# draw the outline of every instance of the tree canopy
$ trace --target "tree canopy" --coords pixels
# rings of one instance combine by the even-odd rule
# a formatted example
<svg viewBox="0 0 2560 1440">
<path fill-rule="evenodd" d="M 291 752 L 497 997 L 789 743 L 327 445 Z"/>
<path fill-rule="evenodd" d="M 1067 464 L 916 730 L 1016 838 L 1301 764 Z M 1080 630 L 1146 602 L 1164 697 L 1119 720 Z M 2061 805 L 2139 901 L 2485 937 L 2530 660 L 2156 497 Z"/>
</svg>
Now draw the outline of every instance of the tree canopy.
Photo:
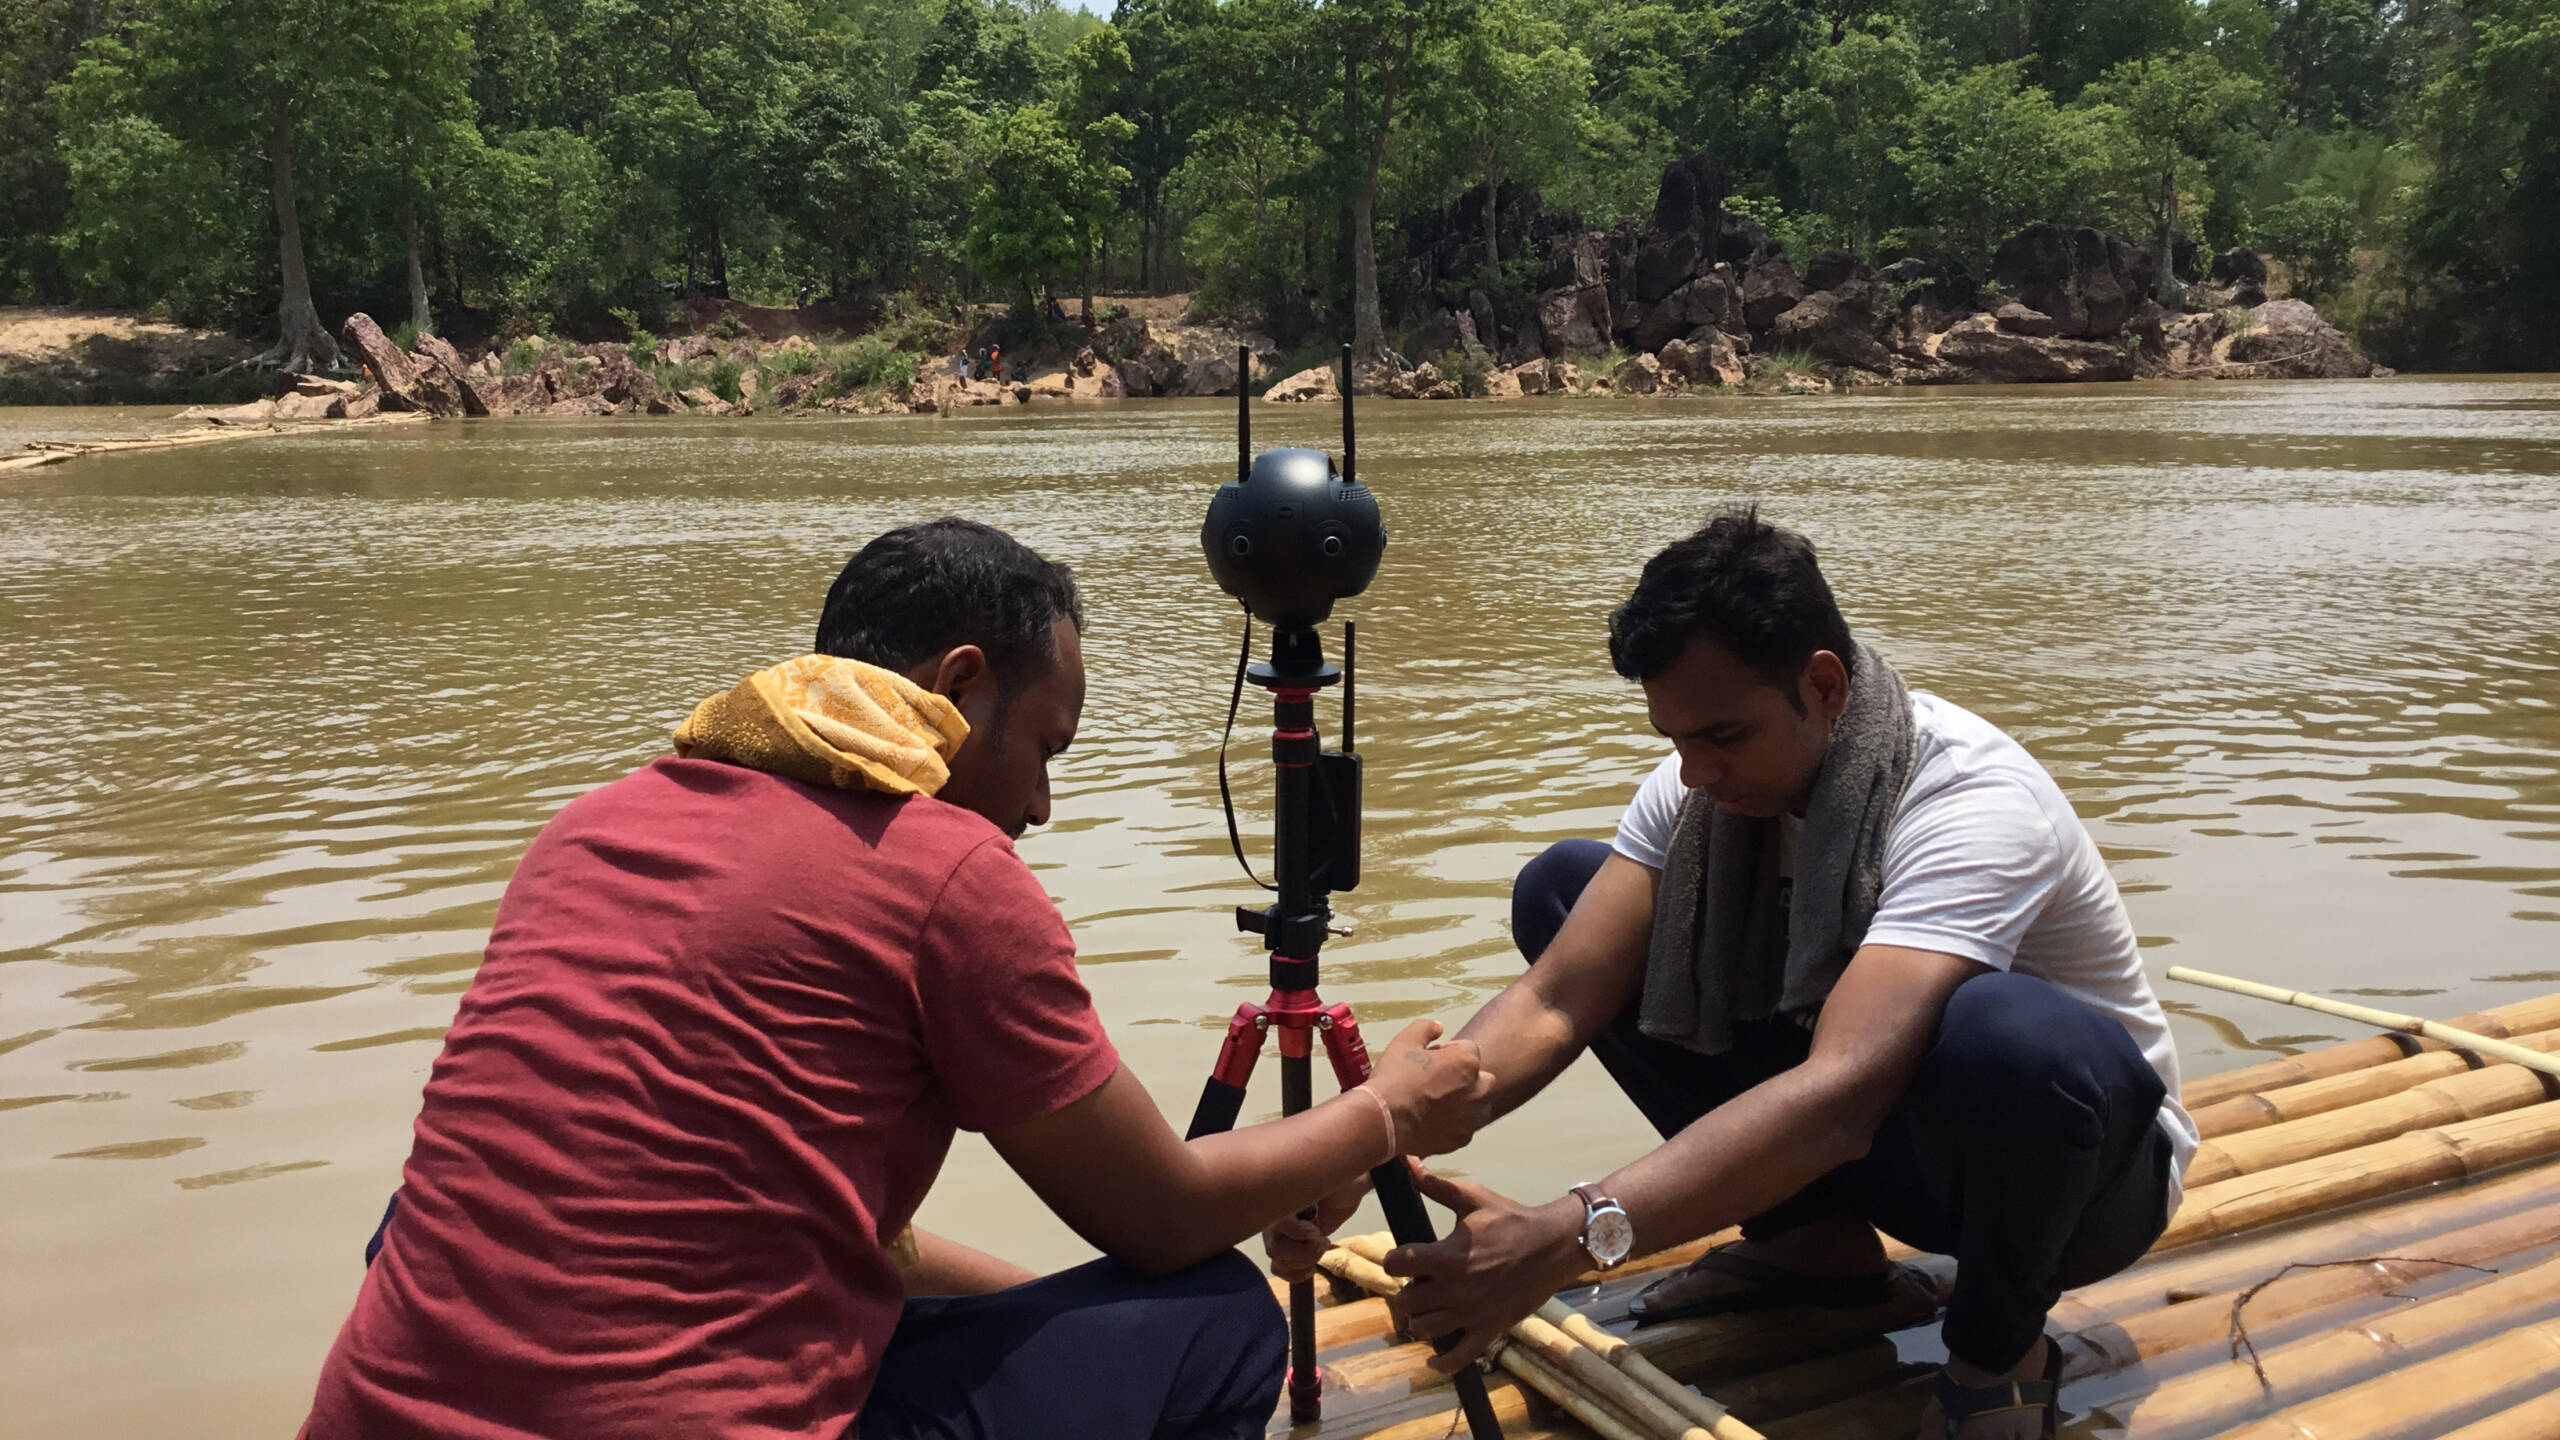
<svg viewBox="0 0 2560 1440">
<path fill-rule="evenodd" d="M 1383 350 L 1416 312 L 1409 236 L 1462 236 L 1504 306 L 1534 284 L 1537 256 L 1508 253 L 1498 211 L 1523 196 L 1598 228 L 1647 213 L 1665 166 L 1704 150 L 1731 178 L 1731 201 L 1789 247 L 1984 263 L 2003 238 L 2032 221 L 2102 225 L 2142 245 L 2257 246 L 2386 357 L 2404 364 L 2560 366 L 2560 0 L 1120 0 L 1107 18 L 1047 0 L 16 0 L 0 36 L 0 298 L 135 307 L 268 336 L 282 361 L 326 360 L 329 320 L 352 308 L 492 332 L 652 323 L 684 294 L 867 308 L 1089 296 L 1098 288 L 1190 292 L 1200 310 Z"/>
</svg>

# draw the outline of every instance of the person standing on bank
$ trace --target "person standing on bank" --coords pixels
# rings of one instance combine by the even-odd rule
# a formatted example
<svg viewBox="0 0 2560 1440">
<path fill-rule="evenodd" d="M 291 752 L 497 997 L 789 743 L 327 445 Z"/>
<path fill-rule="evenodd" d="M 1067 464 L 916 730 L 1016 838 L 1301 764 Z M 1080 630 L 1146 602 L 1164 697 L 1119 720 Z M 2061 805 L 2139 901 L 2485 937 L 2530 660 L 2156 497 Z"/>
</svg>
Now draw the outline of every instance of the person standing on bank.
<svg viewBox="0 0 2560 1440">
<path fill-rule="evenodd" d="M 1806 539 L 1740 509 L 1653 556 L 1610 624 L 1614 668 L 1642 685 L 1651 719 L 1675 749 L 1640 787 L 1611 845 L 1567 839 L 1533 859 L 1516 882 L 1512 923 L 1529 969 L 1462 1029 L 1497 1080 L 1496 1114 L 1527 1101 L 1588 1047 L 1667 1142 L 1602 1179 L 1532 1207 L 1435 1175 L 1423 1188 L 1463 1216 L 1448 1239 L 1390 1253 L 1414 1334 L 1465 1336 L 1438 1366 L 1461 1365 L 1576 1274 L 1740 1223 L 1744 1237 L 1645 1290 L 1634 1307 L 1640 1322 L 1787 1306 L 1866 1307 L 1917 1280 L 1887 1265 L 1877 1231 L 1958 1261 L 1942 1332 L 1949 1355 L 1921 1433 L 1935 1440 L 2020 1440 L 2053 1434 L 2061 1356 L 2042 1326 L 2060 1291 L 2122 1270 L 2165 1229 L 2198 1133 L 2177 1102 L 2177 1059 L 2115 884 L 2058 786 L 2022 746 L 1979 717 L 1905 683 L 1877 651 L 1853 638 Z M 1284 1274 L 1308 1264 L 1319 1227 L 1291 1220 L 1265 1234 Z M 1338 1223 L 1350 1197 L 1335 1197 L 1319 1218 Z"/>
<path fill-rule="evenodd" d="M 1117 1056 L 1078 977 L 1068 930 L 1011 841 L 1050 817 L 1049 763 L 1075 736 L 1085 692 L 1080 605 L 1069 573 L 991 527 L 948 519 L 888 532 L 854 555 L 828 596 L 813 653 L 760 672 L 696 708 L 667 756 L 568 804 L 533 842 L 501 902 L 486 954 L 426 1085 L 413 1151 L 352 1312 L 324 1364 L 304 1436 L 315 1440 L 681 1437 L 832 1440 L 993 1440 L 1036 1435 L 1163 1440 L 1235 1440 L 1263 1434 L 1285 1373 L 1285 1323 L 1266 1283 L 1234 1243 L 1396 1155 L 1460 1147 L 1487 1113 L 1475 1048 L 1419 1021 L 1396 1038 L 1367 1084 L 1294 1117 L 1183 1143 Z M 1046 1278 L 908 1227 L 959 1127 L 980 1132 L 1045 1203 L 1108 1258 Z"/>
</svg>

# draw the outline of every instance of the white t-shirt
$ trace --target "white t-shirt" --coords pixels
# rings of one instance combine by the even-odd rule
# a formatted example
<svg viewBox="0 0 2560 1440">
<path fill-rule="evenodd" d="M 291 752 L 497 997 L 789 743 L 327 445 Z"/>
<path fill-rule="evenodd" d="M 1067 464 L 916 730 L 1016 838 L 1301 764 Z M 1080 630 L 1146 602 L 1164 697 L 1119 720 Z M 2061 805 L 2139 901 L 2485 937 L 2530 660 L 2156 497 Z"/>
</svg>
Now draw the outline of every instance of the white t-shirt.
<svg viewBox="0 0 2560 1440">
<path fill-rule="evenodd" d="M 2168 1203 L 2173 1214 L 2181 1196 L 2183 1172 L 2199 1142 L 2197 1128 L 2178 1101 L 2180 1078 L 2174 1041 L 2140 963 L 2136 939 L 2118 891 L 2094 842 L 2047 771 L 2014 740 L 1980 717 L 1932 694 L 1911 691 L 1916 737 L 1915 766 L 1888 835 L 1882 895 L 1864 942 L 1945 953 L 2044 980 L 2123 1026 L 2168 1088 L 2158 1119 L 2174 1148 Z M 1679 808 L 1686 796 L 1676 752 L 1655 768 L 1626 810 L 1614 841 L 1614 851 L 1658 871 L 1664 867 Z"/>
</svg>

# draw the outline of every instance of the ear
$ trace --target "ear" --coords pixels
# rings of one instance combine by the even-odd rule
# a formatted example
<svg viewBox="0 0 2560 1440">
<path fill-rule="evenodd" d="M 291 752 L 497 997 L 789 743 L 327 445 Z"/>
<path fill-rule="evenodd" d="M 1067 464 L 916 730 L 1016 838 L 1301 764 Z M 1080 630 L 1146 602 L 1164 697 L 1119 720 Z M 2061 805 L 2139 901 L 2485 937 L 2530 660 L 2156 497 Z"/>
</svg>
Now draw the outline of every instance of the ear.
<svg viewBox="0 0 2560 1440">
<path fill-rule="evenodd" d="M 1808 708 L 1827 722 L 1835 722 L 1845 710 L 1850 680 L 1846 667 L 1836 653 L 1826 649 L 1816 651 L 1809 658 L 1800 681 Z"/>
</svg>

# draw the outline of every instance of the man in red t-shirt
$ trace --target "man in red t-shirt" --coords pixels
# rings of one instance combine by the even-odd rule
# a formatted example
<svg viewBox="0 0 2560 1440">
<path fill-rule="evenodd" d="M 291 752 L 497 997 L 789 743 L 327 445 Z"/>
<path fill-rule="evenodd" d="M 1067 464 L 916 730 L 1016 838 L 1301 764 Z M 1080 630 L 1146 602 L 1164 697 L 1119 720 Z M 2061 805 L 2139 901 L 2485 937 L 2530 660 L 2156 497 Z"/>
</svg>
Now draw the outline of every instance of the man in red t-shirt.
<svg viewBox="0 0 2560 1440">
<path fill-rule="evenodd" d="M 324 1365 L 305 1437 L 504 1437 L 1240 1437 L 1262 1433 L 1283 1375 L 1283 1322 L 1256 1268 L 1230 1247 L 1391 1157 L 1455 1149 L 1483 1119 L 1489 1086 L 1468 1043 L 1433 1047 L 1434 1023 L 1407 1028 L 1360 1090 L 1284 1120 L 1184 1143 L 1118 1059 L 1077 976 L 1069 933 L 1010 840 L 1049 817 L 1048 762 L 1073 739 L 1084 695 L 1079 604 L 1068 572 L 989 527 L 949 519 L 890 532 L 858 553 L 829 593 L 816 648 L 902 676 L 911 696 L 941 695 L 968 726 L 932 796 L 814 785 L 741 762 L 667 757 L 566 805 L 526 852 L 426 1089 L 413 1150 L 354 1308 Z M 961 1127 L 981 1132 L 1048 1205 L 1109 1258 L 1046 1278 L 907 1227 Z"/>
</svg>

